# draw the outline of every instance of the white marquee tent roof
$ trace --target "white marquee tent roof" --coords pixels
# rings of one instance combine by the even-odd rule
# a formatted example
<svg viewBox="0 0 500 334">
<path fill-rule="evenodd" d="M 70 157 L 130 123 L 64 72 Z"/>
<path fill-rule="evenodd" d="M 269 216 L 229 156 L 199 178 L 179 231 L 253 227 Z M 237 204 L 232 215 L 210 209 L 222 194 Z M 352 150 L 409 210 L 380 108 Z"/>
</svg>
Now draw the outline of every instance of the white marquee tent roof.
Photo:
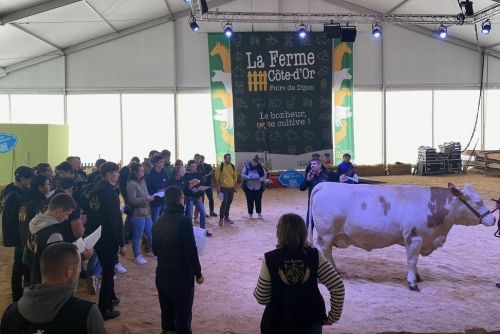
<svg viewBox="0 0 500 334">
<path fill-rule="evenodd" d="M 0 20 L 3 24 L 0 28 L 0 75 L 55 57 L 70 53 L 175 19 L 186 20 L 190 13 L 189 5 L 180 0 L 24 0 L 0 0 Z M 332 14 L 341 7 L 342 13 L 379 14 L 458 14 L 460 10 L 457 0 L 309 0 L 313 2 L 324 2 L 332 5 Z M 462 43 L 470 48 L 476 44 L 474 25 L 448 27 L 449 40 L 457 44 Z M 500 52 L 500 19 L 497 15 L 491 20 L 492 26 L 490 35 L 484 36 L 479 33 L 480 46 L 486 50 Z M 215 10 L 219 7 L 225 11 L 231 11 L 230 8 L 247 7 L 251 0 L 213 0 L 208 2 L 209 10 Z M 473 0 L 474 8 L 476 12 L 498 3 L 500 0 Z M 411 29 L 433 35 L 437 29 L 437 25 L 416 26 L 411 24 Z M 287 8 L 287 0 L 264 0 L 277 3 L 284 13 L 297 8 Z M 253 7 L 256 11 L 263 0 L 253 0 Z M 306 14 L 308 8 L 301 6 Z M 236 3 L 224 6 L 232 2 Z"/>
</svg>

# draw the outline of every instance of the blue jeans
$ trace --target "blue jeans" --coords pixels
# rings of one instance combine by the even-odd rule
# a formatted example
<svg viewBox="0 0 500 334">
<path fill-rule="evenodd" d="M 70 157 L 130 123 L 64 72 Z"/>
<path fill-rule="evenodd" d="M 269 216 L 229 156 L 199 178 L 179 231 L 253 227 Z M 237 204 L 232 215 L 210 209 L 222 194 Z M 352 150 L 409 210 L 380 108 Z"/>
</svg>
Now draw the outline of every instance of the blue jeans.
<svg viewBox="0 0 500 334">
<path fill-rule="evenodd" d="M 151 218 L 153 222 L 155 222 L 161 214 L 164 206 L 153 206 L 155 207 L 151 207 Z"/>
<path fill-rule="evenodd" d="M 132 246 L 134 257 L 140 256 L 140 242 L 143 232 L 146 234 L 149 243 L 152 248 L 152 233 L 151 231 L 153 222 L 151 217 L 143 218 L 135 217 L 130 219 L 132 226 L 133 233 Z"/>
<path fill-rule="evenodd" d="M 203 202 L 198 203 L 198 198 L 190 197 L 188 197 L 187 200 L 186 210 L 186 214 L 191 220 L 193 216 L 193 204 L 199 212 L 200 222 L 200 227 L 205 230 L 206 212 L 203 203 Z"/>
<path fill-rule="evenodd" d="M 93 276 L 97 278 L 98 278 L 102 270 L 102 268 L 96 253 L 94 252 L 93 254 L 88 261 L 87 267 L 86 269 L 87 275 L 87 277 Z"/>
</svg>

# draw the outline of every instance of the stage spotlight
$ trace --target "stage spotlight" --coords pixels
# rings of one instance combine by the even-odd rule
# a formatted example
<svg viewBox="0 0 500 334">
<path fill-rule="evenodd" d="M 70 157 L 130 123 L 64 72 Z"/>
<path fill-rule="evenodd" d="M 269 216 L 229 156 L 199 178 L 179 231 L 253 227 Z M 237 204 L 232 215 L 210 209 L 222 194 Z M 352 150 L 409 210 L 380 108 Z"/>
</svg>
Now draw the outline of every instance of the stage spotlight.
<svg viewBox="0 0 500 334">
<path fill-rule="evenodd" d="M 444 39 L 447 37 L 447 29 L 442 23 L 441 26 L 439 28 L 437 33 L 439 38 Z"/>
<path fill-rule="evenodd" d="M 491 24 L 490 20 L 485 20 L 487 21 L 483 22 L 481 31 L 482 33 L 483 34 L 488 35 L 490 33 L 491 29 Z"/>
<path fill-rule="evenodd" d="M 188 21 L 189 25 L 193 32 L 197 32 L 199 31 L 199 27 L 194 16 L 190 16 L 190 17 Z"/>
<path fill-rule="evenodd" d="M 378 24 L 377 22 L 373 27 L 372 25 L 372 33 L 373 37 L 377 39 L 381 37 L 382 35 L 381 28 Z"/>
<path fill-rule="evenodd" d="M 340 36 L 341 42 L 355 42 L 357 31 L 355 26 L 347 26 L 341 28 L 341 38 Z"/>
<path fill-rule="evenodd" d="M 224 25 L 224 33 L 228 38 L 232 37 L 233 33 L 232 26 L 233 25 L 229 22 Z"/>
<path fill-rule="evenodd" d="M 307 35 L 307 26 L 303 23 L 302 23 L 299 25 L 298 34 L 301 39 L 304 39 Z"/>
</svg>

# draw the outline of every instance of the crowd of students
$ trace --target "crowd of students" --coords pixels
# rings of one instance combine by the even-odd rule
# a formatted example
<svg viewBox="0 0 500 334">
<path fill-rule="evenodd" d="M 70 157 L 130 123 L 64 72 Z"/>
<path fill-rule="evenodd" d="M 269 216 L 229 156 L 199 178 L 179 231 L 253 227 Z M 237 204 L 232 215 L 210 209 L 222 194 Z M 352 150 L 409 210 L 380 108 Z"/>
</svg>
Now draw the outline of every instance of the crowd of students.
<svg viewBox="0 0 500 334">
<path fill-rule="evenodd" d="M 142 163 L 135 157 L 120 170 L 117 164 L 100 159 L 95 162 L 96 170 L 87 176 L 78 157 L 69 157 L 56 167 L 56 176 L 48 163 L 41 163 L 34 169 L 22 166 L 15 171 L 15 181 L 5 188 L 2 215 L 4 246 L 15 247 L 11 284 L 13 302 L 2 318 L 1 334 L 51 329 L 57 328 L 57 322 L 69 322 L 61 315 L 82 311 L 73 317 L 82 324 L 75 332 L 90 333 L 106 333 L 102 320 L 117 318 L 120 314 L 115 308 L 120 302 L 114 291 L 114 274 L 127 272 L 118 262 L 118 254 L 126 256 L 125 236 L 130 231 L 135 264 L 141 265 L 148 262 L 141 256 L 140 243 L 143 238 L 144 249 L 152 248 L 157 263 L 156 280 L 162 314 L 162 332 L 191 333 L 190 325 L 195 282 L 202 284 L 204 280 L 196 251 L 192 226 L 193 217 L 205 229 L 205 219 L 210 216 L 219 218 L 219 226 L 234 223 L 229 217 L 231 203 L 236 192 L 236 170 L 228 153 L 224 157 L 224 161 L 214 169 L 198 154 L 184 166 L 180 159 L 172 167 L 168 150 L 159 151 L 153 150 Z M 343 299 L 343 287 L 341 279 L 316 251 L 312 252 L 306 242 L 304 230 L 295 226 L 287 232 L 283 230 L 305 222 L 298 216 L 283 216 L 278 225 L 279 246 L 286 248 L 285 257 L 297 252 L 305 252 L 300 261 L 311 264 L 308 274 L 312 276 L 308 284 L 315 297 L 310 302 L 318 302 L 316 275 L 321 281 L 336 282 L 328 286 L 332 294 L 332 310 L 328 318 L 321 318 L 325 308 L 317 307 L 311 319 L 304 322 L 304 329 L 331 323 L 340 317 Z M 263 219 L 261 202 L 266 174 L 256 157 L 243 169 L 244 191 L 247 199 L 249 219 L 253 217 L 254 204 L 259 218 Z M 73 285 L 73 290 L 83 261 L 88 261 L 86 271 L 89 293 L 96 294 L 99 290 L 99 301 L 97 307 L 74 298 L 69 287 L 61 295 L 69 298 L 49 296 L 51 290 L 45 285 Z M 273 257 L 267 253 L 255 295 L 259 303 L 268 304 L 269 310 L 265 314 L 282 307 L 267 300 L 275 283 L 275 272 L 269 272 Z M 57 301 L 60 312 L 51 310 L 50 315 L 38 316 L 26 311 L 26 303 L 40 290 L 45 298 L 40 304 L 50 308 L 50 301 Z M 94 232 L 101 227 L 101 237 L 91 250 L 84 249 L 75 259 L 76 248 L 71 243 Z M 219 214 L 214 212 L 212 177 L 222 198 Z M 288 287 L 279 285 L 279 290 L 273 290 L 273 294 L 286 293 Z M 204 204 L 205 194 L 208 199 L 209 211 L 207 215 Z M 20 321 L 3 321 L 8 315 Z M 54 256 L 60 256 L 62 263 L 55 264 Z M 120 193 L 126 206 L 120 206 Z M 270 327 L 265 332 L 278 333 Z M 125 212 L 127 218 L 124 225 L 122 216 Z M 282 260 L 284 254 L 280 254 L 275 260 Z M 300 307 L 289 312 L 302 312 Z M 96 282 L 102 274 L 101 286 Z M 206 230 L 204 235 L 211 237 L 211 233 Z M 286 286 L 291 284 L 281 277 Z M 263 333 L 266 326 L 263 318 Z"/>
</svg>

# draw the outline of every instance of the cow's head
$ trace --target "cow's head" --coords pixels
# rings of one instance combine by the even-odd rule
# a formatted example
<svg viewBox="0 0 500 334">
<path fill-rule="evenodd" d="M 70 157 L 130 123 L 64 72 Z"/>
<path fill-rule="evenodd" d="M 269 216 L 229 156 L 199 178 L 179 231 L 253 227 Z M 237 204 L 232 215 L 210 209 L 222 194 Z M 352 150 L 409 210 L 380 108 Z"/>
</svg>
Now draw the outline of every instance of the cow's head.
<svg viewBox="0 0 500 334">
<path fill-rule="evenodd" d="M 473 188 L 469 183 L 461 189 L 449 182 L 448 187 L 452 195 L 458 198 L 463 202 L 458 211 L 458 216 L 463 217 L 462 224 L 467 226 L 474 225 L 481 223 L 487 226 L 492 226 L 496 223 L 496 218 L 485 205 L 481 197 Z"/>
</svg>

